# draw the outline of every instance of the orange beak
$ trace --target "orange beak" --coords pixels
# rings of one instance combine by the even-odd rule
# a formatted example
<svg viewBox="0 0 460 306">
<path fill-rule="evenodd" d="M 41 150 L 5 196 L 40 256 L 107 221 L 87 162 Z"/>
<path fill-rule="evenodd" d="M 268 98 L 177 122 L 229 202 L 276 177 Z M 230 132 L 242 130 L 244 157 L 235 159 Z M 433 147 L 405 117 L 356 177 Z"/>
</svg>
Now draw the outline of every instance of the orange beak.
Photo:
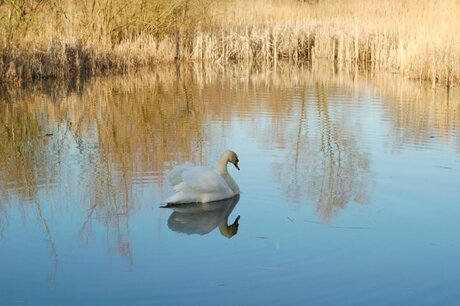
<svg viewBox="0 0 460 306">
<path fill-rule="evenodd" d="M 238 163 L 239 162 L 235 162 L 234 165 L 239 171 L 240 169 Z"/>
</svg>

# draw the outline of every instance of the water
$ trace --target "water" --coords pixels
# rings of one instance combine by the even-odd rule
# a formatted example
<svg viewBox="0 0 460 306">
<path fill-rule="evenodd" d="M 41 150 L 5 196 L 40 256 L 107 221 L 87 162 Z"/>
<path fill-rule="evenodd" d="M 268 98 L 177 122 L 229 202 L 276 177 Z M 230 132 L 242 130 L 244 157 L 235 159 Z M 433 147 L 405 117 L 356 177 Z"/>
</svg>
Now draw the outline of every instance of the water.
<svg viewBox="0 0 460 306">
<path fill-rule="evenodd" d="M 454 305 L 460 301 L 460 241 L 458 236 L 460 211 L 460 99 L 456 91 L 435 90 L 401 80 L 398 76 L 335 73 L 326 66 L 312 70 L 284 67 L 277 71 L 252 71 L 236 68 L 218 71 L 197 67 L 178 70 L 167 68 L 151 73 L 97 80 L 73 86 L 44 84 L 24 91 L 3 90 L 0 108 L 0 305 L 396 305 Z M 214 165 L 222 151 L 229 147 L 239 154 L 241 171 L 229 170 L 242 189 L 240 198 L 224 202 L 183 207 L 160 208 L 162 201 L 173 192 L 163 177 L 168 170 L 183 162 Z"/>
</svg>

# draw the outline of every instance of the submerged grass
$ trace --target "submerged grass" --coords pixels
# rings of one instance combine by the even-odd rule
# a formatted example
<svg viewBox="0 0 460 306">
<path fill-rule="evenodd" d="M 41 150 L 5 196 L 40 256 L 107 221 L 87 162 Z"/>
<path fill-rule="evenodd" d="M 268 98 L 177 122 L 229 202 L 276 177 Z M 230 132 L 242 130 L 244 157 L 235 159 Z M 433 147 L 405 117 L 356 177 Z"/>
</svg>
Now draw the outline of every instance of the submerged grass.
<svg viewBox="0 0 460 306">
<path fill-rule="evenodd" d="M 207 62 L 223 65 L 234 62 L 276 68 L 281 60 L 295 64 L 325 60 L 334 62 L 339 70 L 357 66 L 366 69 L 382 69 L 414 79 L 430 81 L 434 87 L 440 84 L 450 87 L 460 82 L 460 22 L 460 0 L 410 0 L 406 1 L 386 0 L 379 1 L 349 0 L 339 2 L 330 0 L 308 1 L 282 0 L 256 1 L 236 0 L 205 1 L 191 0 L 158 1 L 136 0 L 132 1 L 108 0 L 45 1 L 41 0 L 0 0 L 0 31 L 7 34 L 0 38 L 0 81 L 17 82 L 40 78 L 68 78 L 109 72 L 123 72 L 160 63 L 179 61 Z"/>
</svg>

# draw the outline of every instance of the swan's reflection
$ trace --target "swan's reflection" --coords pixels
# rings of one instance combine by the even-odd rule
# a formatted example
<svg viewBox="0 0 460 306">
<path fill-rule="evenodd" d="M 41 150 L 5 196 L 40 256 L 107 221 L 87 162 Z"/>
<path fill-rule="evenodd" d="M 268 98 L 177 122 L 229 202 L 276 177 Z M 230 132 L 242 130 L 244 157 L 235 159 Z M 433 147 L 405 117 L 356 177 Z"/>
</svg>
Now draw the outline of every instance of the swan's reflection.
<svg viewBox="0 0 460 306">
<path fill-rule="evenodd" d="M 175 232 L 185 233 L 190 235 L 193 234 L 205 235 L 209 233 L 217 227 L 218 227 L 222 235 L 229 238 L 237 234 L 240 216 L 237 216 L 233 223 L 229 225 L 228 222 L 228 218 L 238 202 L 240 197 L 239 195 L 232 198 L 224 200 L 206 203 L 171 204 L 167 204 L 162 208 L 170 208 L 174 210 L 168 220 L 168 227 Z"/>
</svg>

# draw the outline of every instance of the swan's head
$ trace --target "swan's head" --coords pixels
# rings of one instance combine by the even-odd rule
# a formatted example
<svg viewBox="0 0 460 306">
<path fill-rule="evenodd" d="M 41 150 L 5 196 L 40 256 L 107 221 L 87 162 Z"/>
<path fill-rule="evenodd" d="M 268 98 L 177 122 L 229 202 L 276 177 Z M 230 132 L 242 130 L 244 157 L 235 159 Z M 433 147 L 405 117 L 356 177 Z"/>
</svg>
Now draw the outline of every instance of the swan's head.
<svg viewBox="0 0 460 306">
<path fill-rule="evenodd" d="M 238 166 L 239 160 L 237 154 L 235 152 L 228 150 L 230 151 L 227 151 L 223 154 L 227 157 L 227 161 L 231 163 L 239 170 L 240 170 L 239 165 Z"/>
</svg>

